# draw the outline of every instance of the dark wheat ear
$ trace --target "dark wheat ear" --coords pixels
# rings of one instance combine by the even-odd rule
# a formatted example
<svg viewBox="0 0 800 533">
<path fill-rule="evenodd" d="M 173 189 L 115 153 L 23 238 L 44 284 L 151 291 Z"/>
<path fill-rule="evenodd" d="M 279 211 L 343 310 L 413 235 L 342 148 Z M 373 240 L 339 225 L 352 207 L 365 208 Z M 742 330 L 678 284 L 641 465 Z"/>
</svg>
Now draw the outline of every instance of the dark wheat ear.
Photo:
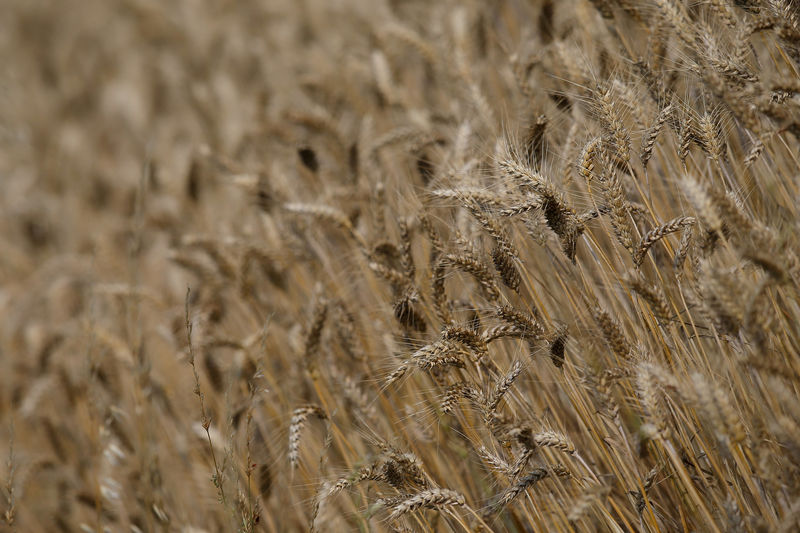
<svg viewBox="0 0 800 533">
<path fill-rule="evenodd" d="M 418 299 L 415 290 L 409 287 L 404 292 L 395 302 L 393 309 L 394 315 L 398 322 L 406 328 L 423 333 L 427 330 L 427 323 L 425 319 L 415 308 L 415 303 Z"/>
<path fill-rule="evenodd" d="M 569 337 L 568 332 L 568 328 L 565 326 L 561 326 L 550 336 L 550 354 L 551 362 L 558 368 L 562 368 L 565 362 L 565 351 L 567 343 Z"/>
<path fill-rule="evenodd" d="M 532 168 L 537 170 L 541 169 L 543 163 L 545 151 L 545 134 L 549 121 L 546 115 L 539 115 L 536 120 L 528 129 L 525 140 L 525 156 L 527 164 Z"/>
<path fill-rule="evenodd" d="M 547 224 L 560 239 L 563 251 L 571 261 L 575 262 L 577 239 L 584 229 L 578 221 L 574 210 L 567 203 L 562 193 L 544 176 L 528 168 L 513 159 L 508 158 L 500 161 L 498 165 L 502 173 L 526 188 L 530 188 L 535 195 L 539 197 L 543 213 Z"/>
</svg>

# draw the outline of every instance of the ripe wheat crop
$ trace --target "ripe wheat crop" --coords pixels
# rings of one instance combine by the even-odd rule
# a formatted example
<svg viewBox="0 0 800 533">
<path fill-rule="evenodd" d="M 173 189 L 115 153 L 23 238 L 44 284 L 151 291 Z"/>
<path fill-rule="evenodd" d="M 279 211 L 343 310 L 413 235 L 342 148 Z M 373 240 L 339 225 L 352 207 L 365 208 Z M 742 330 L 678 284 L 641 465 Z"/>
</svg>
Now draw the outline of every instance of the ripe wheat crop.
<svg viewBox="0 0 800 533">
<path fill-rule="evenodd" d="M 0 20 L 0 475 L 0 528 L 7 531 L 120 532 L 464 531 L 469 532 L 788 532 L 800 529 L 800 9 L 792 0 L 243 0 L 232 2 L 205 0 L 4 0 Z"/>
</svg>

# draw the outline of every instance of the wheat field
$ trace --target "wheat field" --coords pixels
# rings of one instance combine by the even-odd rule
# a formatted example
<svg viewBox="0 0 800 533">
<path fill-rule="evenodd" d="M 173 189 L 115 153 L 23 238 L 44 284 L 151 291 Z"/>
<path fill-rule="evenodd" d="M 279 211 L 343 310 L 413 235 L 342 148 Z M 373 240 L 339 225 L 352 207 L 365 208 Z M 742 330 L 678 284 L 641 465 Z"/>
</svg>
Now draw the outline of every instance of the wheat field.
<svg viewBox="0 0 800 533">
<path fill-rule="evenodd" d="M 800 6 L 791 0 L 66 0 L 1 0 L 0 28 L 0 529 L 17 532 L 403 532 L 407 531 L 500 532 L 788 532 L 800 530 L 800 141 Z"/>
</svg>

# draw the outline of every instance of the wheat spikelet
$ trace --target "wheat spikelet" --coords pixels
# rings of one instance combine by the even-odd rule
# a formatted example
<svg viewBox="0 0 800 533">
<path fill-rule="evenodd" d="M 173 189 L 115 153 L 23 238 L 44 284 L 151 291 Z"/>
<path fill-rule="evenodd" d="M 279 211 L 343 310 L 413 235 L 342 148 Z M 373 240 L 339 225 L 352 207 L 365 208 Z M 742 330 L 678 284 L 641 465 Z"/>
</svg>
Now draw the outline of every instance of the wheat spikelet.
<svg viewBox="0 0 800 533">
<path fill-rule="evenodd" d="M 716 427 L 719 434 L 727 436 L 732 444 L 739 444 L 745 441 L 746 434 L 739 415 L 725 392 L 721 388 L 710 383 L 700 374 L 694 373 L 691 377 L 692 389 L 684 388 L 685 393 L 696 401 L 697 405 L 704 411 Z"/>
<path fill-rule="evenodd" d="M 292 414 L 289 427 L 289 458 L 290 464 L 293 469 L 297 467 L 299 462 L 299 449 L 301 433 L 309 417 L 313 416 L 323 420 L 327 420 L 327 414 L 323 411 L 321 407 L 314 405 L 307 405 L 295 409 Z"/>
<path fill-rule="evenodd" d="M 554 431 L 549 430 L 543 432 L 537 433 L 533 435 L 533 440 L 537 446 L 555 448 L 569 454 L 575 454 L 575 448 L 572 442 L 564 435 Z"/>
<path fill-rule="evenodd" d="M 401 254 L 400 258 L 404 273 L 408 280 L 414 280 L 416 269 L 411 249 L 412 247 L 410 231 L 408 223 L 406 220 L 398 220 L 398 227 L 400 235 L 400 240 L 401 244 L 400 248 Z"/>
<path fill-rule="evenodd" d="M 523 450 L 519 455 L 513 465 L 511 465 L 508 472 L 508 476 L 512 481 L 517 479 L 522 472 L 527 466 L 532 458 L 536 455 L 537 451 L 535 447 L 529 447 L 525 446 Z"/>
<path fill-rule="evenodd" d="M 637 375 L 637 390 L 643 406 L 646 413 L 655 426 L 654 436 L 660 439 L 665 440 L 670 439 L 671 433 L 667 419 L 667 411 L 663 404 L 663 392 L 660 380 L 663 371 L 651 364 L 647 363 L 643 363 L 638 366 Z"/>
<path fill-rule="evenodd" d="M 518 292 L 521 281 L 520 273 L 516 265 L 519 255 L 519 253 L 507 233 L 499 223 L 485 214 L 477 204 L 473 204 L 467 206 L 472 214 L 495 241 L 496 245 L 492 251 L 493 262 L 505 285 L 516 292 Z"/>
<path fill-rule="evenodd" d="M 396 504 L 389 516 L 389 520 L 393 521 L 408 513 L 415 511 L 421 508 L 432 509 L 440 509 L 453 506 L 461 506 L 465 505 L 465 500 L 464 496 L 453 490 L 435 488 L 420 492 L 405 499 Z"/>
<path fill-rule="evenodd" d="M 316 362 L 323 328 L 328 315 L 328 302 L 323 298 L 319 298 L 313 310 L 312 319 L 307 329 L 303 357 L 306 368 L 312 375 L 316 375 L 317 371 L 317 367 Z"/>
<path fill-rule="evenodd" d="M 446 254 L 443 258 L 446 263 L 455 267 L 471 275 L 476 279 L 490 301 L 496 301 L 500 299 L 500 293 L 496 283 L 487 267 L 482 263 L 469 255 L 463 254 Z"/>
<path fill-rule="evenodd" d="M 711 313 L 721 330 L 730 334 L 737 334 L 743 322 L 745 310 L 743 303 L 737 295 L 737 290 L 740 284 L 734 276 L 715 269 L 707 269 L 706 274 L 701 280 L 700 287 L 703 298 L 703 303 Z"/>
<path fill-rule="evenodd" d="M 550 475 L 549 471 L 543 468 L 537 468 L 522 478 L 514 485 L 505 490 L 490 507 L 489 514 L 493 514 L 511 502 L 524 491 Z"/>
<path fill-rule="evenodd" d="M 339 479 L 331 485 L 327 493 L 328 497 L 334 496 L 340 492 L 357 484 L 363 481 L 370 480 L 378 480 L 382 478 L 377 468 L 377 464 L 373 463 L 358 470 L 354 476 L 347 477 Z"/>
<path fill-rule="evenodd" d="M 678 36 L 686 46 L 693 49 L 696 44 L 696 34 L 685 11 L 682 4 L 678 3 L 674 0 L 653 0 L 665 21 L 675 30 Z"/>
<path fill-rule="evenodd" d="M 605 310 L 597 307 L 593 311 L 594 319 L 600 328 L 607 343 L 614 353 L 621 359 L 626 360 L 630 358 L 632 354 L 632 349 L 630 344 L 618 325 Z"/>
<path fill-rule="evenodd" d="M 619 425 L 619 411 L 620 407 L 613 397 L 611 388 L 614 383 L 624 378 L 630 377 L 631 371 L 627 368 L 618 367 L 604 370 L 597 381 L 597 390 L 606 407 L 611 418 Z"/>
<path fill-rule="evenodd" d="M 659 112 L 652 126 L 646 132 L 642 139 L 642 146 L 640 154 L 640 159 L 642 163 L 643 167 L 647 167 L 650 160 L 658 137 L 664 125 L 670 117 L 673 111 L 673 107 L 671 104 L 662 108 Z"/>
<path fill-rule="evenodd" d="M 577 166 L 578 173 L 582 178 L 588 182 L 594 178 L 595 174 L 595 160 L 598 156 L 601 146 L 601 138 L 597 137 L 589 141 L 582 150 Z"/>
<path fill-rule="evenodd" d="M 511 195 L 503 195 L 483 189 L 473 188 L 460 188 L 458 189 L 439 189 L 431 191 L 432 195 L 437 198 L 452 199 L 457 199 L 466 206 L 475 205 L 497 209 L 501 209 L 505 208 L 510 204 L 518 204 L 524 202 L 525 198 L 521 196 Z"/>
<path fill-rule="evenodd" d="M 671 312 L 663 296 L 657 288 L 647 283 L 639 275 L 630 275 L 626 277 L 626 281 L 630 287 L 646 301 L 657 318 L 661 322 L 668 322 L 671 318 Z"/>
<path fill-rule="evenodd" d="M 710 0 L 709 5 L 716 15 L 730 28 L 736 28 L 738 24 L 736 18 L 734 11 L 731 8 L 726 0 Z"/>
<path fill-rule="evenodd" d="M 767 333 L 771 328 L 770 324 L 772 317 L 772 313 L 769 304 L 769 289 L 775 280 L 768 278 L 759 283 L 753 290 L 748 302 L 743 319 L 743 325 L 746 332 L 756 343 L 760 352 L 764 353 L 768 349 L 767 340 Z"/>
<path fill-rule="evenodd" d="M 765 148 L 765 145 L 762 139 L 756 139 L 753 143 L 750 150 L 744 159 L 743 164 L 744 162 L 745 167 L 749 167 L 753 165 L 757 159 L 761 156 Z"/>
<path fill-rule="evenodd" d="M 641 240 L 634 255 L 634 265 L 640 266 L 647 252 L 654 244 L 666 236 L 688 226 L 694 225 L 697 221 L 692 217 L 680 216 L 650 230 Z"/>
<path fill-rule="evenodd" d="M 418 350 L 412 354 L 410 360 L 414 362 L 418 367 L 424 370 L 429 370 L 436 367 L 451 365 L 460 368 L 464 368 L 463 355 L 469 355 L 453 341 L 442 339 L 426 346 Z"/>
<path fill-rule="evenodd" d="M 706 152 L 713 161 L 718 163 L 725 158 L 725 142 L 723 138 L 721 128 L 712 114 L 704 113 L 698 122 L 698 131 L 701 148 Z"/>
<path fill-rule="evenodd" d="M 566 203 L 563 197 L 547 179 L 540 174 L 525 167 L 512 159 L 505 159 L 499 162 L 500 169 L 507 175 L 522 185 L 529 187 L 541 198 L 543 213 L 548 226 L 558 235 L 562 243 L 562 248 L 569 259 L 574 261 L 575 255 L 575 242 L 582 229 L 577 223 L 574 210 Z"/>
<path fill-rule="evenodd" d="M 506 475 L 510 477 L 511 467 L 504 459 L 492 453 L 485 447 L 482 446 L 478 448 L 477 452 L 484 461 L 484 462 L 488 464 L 490 468 Z"/>
<path fill-rule="evenodd" d="M 630 226 L 629 204 L 627 200 L 613 164 L 609 159 L 609 154 L 604 151 L 604 168 L 602 176 L 602 180 L 605 197 L 610 209 L 611 223 L 615 234 L 619 242 L 632 254 L 634 253 L 633 242 Z"/>
<path fill-rule="evenodd" d="M 709 187 L 704 188 L 710 199 L 710 200 L 719 216 L 725 221 L 723 227 L 734 230 L 739 234 L 757 233 L 759 239 L 763 240 L 765 245 L 771 244 L 772 238 L 768 231 L 758 227 L 744 211 L 739 200 L 730 192 L 725 193 L 714 187 Z"/>
<path fill-rule="evenodd" d="M 542 208 L 542 201 L 537 198 L 529 198 L 520 203 L 503 208 L 497 211 L 498 215 L 505 217 L 510 217 L 530 212 L 530 211 Z"/>
<path fill-rule="evenodd" d="M 297 203 L 288 203 L 283 205 L 283 209 L 290 213 L 306 215 L 314 217 L 324 221 L 332 223 L 349 233 L 352 233 L 354 229 L 348 217 L 341 211 L 333 207 L 324 205 L 317 205 Z"/>
<path fill-rule="evenodd" d="M 518 293 L 521 282 L 521 276 L 513 257 L 506 252 L 501 246 L 494 247 L 491 254 L 494 265 L 504 284 L 513 291 Z"/>
<path fill-rule="evenodd" d="M 694 224 L 685 229 L 682 235 L 679 247 L 675 254 L 673 261 L 673 265 L 677 273 L 679 280 L 682 276 L 682 270 L 687 256 L 693 244 L 694 236 Z"/>
<path fill-rule="evenodd" d="M 386 386 L 393 384 L 404 376 L 405 376 L 411 366 L 409 362 L 404 362 L 388 375 L 385 381 Z"/>
<path fill-rule="evenodd" d="M 503 397 L 523 370 L 522 364 L 518 361 L 515 361 L 510 369 L 502 379 L 498 381 L 489 396 L 487 402 L 487 408 L 492 411 L 496 409 Z"/>
<path fill-rule="evenodd" d="M 468 347 L 475 352 L 478 359 L 488 356 L 488 347 L 483 339 L 481 335 L 470 329 L 454 325 L 446 325 L 441 333 L 442 339 L 456 341 Z"/>
<path fill-rule="evenodd" d="M 395 303 L 393 309 L 395 318 L 405 327 L 423 333 L 427 330 L 427 323 L 421 314 L 414 308 L 413 304 L 417 299 L 416 292 L 409 288 L 404 293 Z"/>
<path fill-rule="evenodd" d="M 383 464 L 380 471 L 380 479 L 396 489 L 406 489 L 410 487 L 427 487 L 429 484 L 419 459 L 412 453 L 404 453 L 397 449 L 389 445 L 384 444 L 381 447 L 384 458 Z"/>
<path fill-rule="evenodd" d="M 483 341 L 487 344 L 497 339 L 506 337 L 527 338 L 534 338 L 531 334 L 525 330 L 515 325 L 503 324 L 501 325 L 495 326 L 486 330 L 481 334 Z"/>
<path fill-rule="evenodd" d="M 534 317 L 507 305 L 497 307 L 495 312 L 500 319 L 515 327 L 536 339 L 541 339 L 545 337 L 545 331 L 543 326 L 540 325 Z"/>
<path fill-rule="evenodd" d="M 630 138 L 630 134 L 624 125 L 619 115 L 611 93 L 611 88 L 605 90 L 601 90 L 596 99 L 596 104 L 599 111 L 601 125 L 605 135 L 603 138 L 603 148 L 606 153 L 622 164 L 628 163 L 630 159 L 631 142 Z"/>
<path fill-rule="evenodd" d="M 431 66 L 438 64 L 438 54 L 434 48 L 412 29 L 405 25 L 395 22 L 393 22 L 382 27 L 379 31 L 379 35 L 393 38 L 405 44 L 410 48 L 418 52 L 425 60 Z"/>
<path fill-rule="evenodd" d="M 453 323 L 450 302 L 447 297 L 445 286 L 445 280 L 447 261 L 442 257 L 435 265 L 433 269 L 431 286 L 433 299 L 433 305 L 438 319 L 444 324 L 448 324 Z"/>
<path fill-rule="evenodd" d="M 707 192 L 705 188 L 694 179 L 686 175 L 683 181 L 684 188 L 688 198 L 698 212 L 699 217 L 710 230 L 717 232 L 721 231 L 723 224 L 710 196 Z"/>
<path fill-rule="evenodd" d="M 540 169 L 543 162 L 545 151 L 545 133 L 549 121 L 546 115 L 539 115 L 536 120 L 528 129 L 526 135 L 524 152 L 526 161 L 529 166 L 534 169 Z"/>
<path fill-rule="evenodd" d="M 451 413 L 459 399 L 463 398 L 468 399 L 474 402 L 482 403 L 482 393 L 473 386 L 466 383 L 457 383 L 448 387 L 444 395 L 440 405 L 443 412 L 447 414 Z"/>
<path fill-rule="evenodd" d="M 371 270 L 390 283 L 395 288 L 405 287 L 408 283 L 408 280 L 402 272 L 376 261 L 371 261 L 367 264 Z"/>
</svg>

